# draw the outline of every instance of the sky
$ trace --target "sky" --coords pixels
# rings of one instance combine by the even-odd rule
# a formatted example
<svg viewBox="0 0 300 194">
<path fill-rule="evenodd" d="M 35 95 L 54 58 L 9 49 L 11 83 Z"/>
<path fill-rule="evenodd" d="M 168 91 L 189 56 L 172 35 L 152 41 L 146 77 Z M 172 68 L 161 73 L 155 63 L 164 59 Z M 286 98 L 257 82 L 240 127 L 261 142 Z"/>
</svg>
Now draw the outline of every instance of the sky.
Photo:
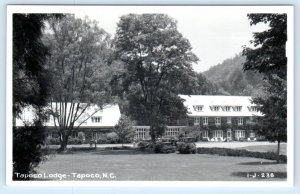
<svg viewBox="0 0 300 194">
<path fill-rule="evenodd" d="M 176 6 L 172 7 L 168 6 L 150 6 L 146 7 L 136 6 L 104 6 L 100 7 L 83 7 L 78 10 L 72 10 L 76 17 L 82 17 L 87 16 L 91 19 L 99 22 L 99 26 L 101 27 L 113 36 L 114 36 L 120 16 L 130 13 L 135 13 L 139 14 L 144 13 L 164 13 L 177 20 L 178 30 L 183 36 L 189 40 L 192 46 L 192 51 L 197 55 L 199 59 L 198 63 L 193 65 L 194 71 L 201 72 L 208 70 L 212 66 L 219 64 L 226 59 L 231 58 L 242 51 L 242 46 L 245 45 L 250 46 L 249 42 L 253 37 L 253 32 L 258 32 L 267 29 L 267 25 L 263 24 L 262 25 L 250 26 L 250 23 L 247 17 L 247 13 L 251 13 L 257 10 L 243 7 L 233 6 L 225 6 L 221 7 L 217 6 L 212 6 L 208 7 L 202 6 Z"/>
</svg>

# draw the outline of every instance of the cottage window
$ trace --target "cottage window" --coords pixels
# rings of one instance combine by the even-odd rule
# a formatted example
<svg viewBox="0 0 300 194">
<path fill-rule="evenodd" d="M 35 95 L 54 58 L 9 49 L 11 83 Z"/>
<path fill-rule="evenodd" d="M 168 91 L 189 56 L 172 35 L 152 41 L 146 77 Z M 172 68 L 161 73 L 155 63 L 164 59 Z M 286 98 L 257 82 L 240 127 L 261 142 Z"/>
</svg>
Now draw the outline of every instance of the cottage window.
<svg viewBox="0 0 300 194">
<path fill-rule="evenodd" d="M 93 124 L 94 123 L 101 123 L 102 119 L 102 117 L 96 116 L 91 118 Z"/>
<path fill-rule="evenodd" d="M 178 136 L 179 130 L 179 128 L 168 128 L 167 130 L 166 128 L 165 135 L 166 136 L 170 137 L 174 137 Z"/>
<path fill-rule="evenodd" d="M 149 134 L 149 130 L 146 128 L 136 128 L 136 132 L 135 137 L 137 139 L 143 139 L 147 138 Z"/>
</svg>

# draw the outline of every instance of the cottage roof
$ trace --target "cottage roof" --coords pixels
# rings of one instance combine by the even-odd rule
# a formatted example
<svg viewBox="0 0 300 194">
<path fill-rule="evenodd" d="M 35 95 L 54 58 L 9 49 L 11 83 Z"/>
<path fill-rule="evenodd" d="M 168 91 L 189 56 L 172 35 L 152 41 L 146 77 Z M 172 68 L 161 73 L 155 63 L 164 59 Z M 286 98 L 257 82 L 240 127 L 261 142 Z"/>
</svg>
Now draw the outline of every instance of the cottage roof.
<svg viewBox="0 0 300 194">
<path fill-rule="evenodd" d="M 104 106 L 102 109 L 96 105 L 93 105 L 87 108 L 85 112 L 81 116 L 75 123 L 75 127 L 82 123 L 80 127 L 83 128 L 101 128 L 112 127 L 116 125 L 121 115 L 120 110 L 118 104 L 111 104 Z M 20 118 L 16 118 L 16 126 L 23 126 L 25 121 L 26 122 L 33 122 L 35 113 L 34 115 L 35 109 L 31 106 L 27 106 L 29 107 L 24 108 Z M 49 116 L 49 119 L 43 124 L 46 126 L 50 127 L 54 127 L 54 121 L 53 116 Z M 46 108 L 47 110 L 51 110 L 56 111 L 55 106 L 59 107 L 59 103 L 52 103 L 52 109 L 50 102 L 49 104 Z M 92 122 L 91 116 L 96 117 L 101 117 L 101 122 Z M 71 104 L 67 102 L 67 109 L 68 111 Z"/>
</svg>

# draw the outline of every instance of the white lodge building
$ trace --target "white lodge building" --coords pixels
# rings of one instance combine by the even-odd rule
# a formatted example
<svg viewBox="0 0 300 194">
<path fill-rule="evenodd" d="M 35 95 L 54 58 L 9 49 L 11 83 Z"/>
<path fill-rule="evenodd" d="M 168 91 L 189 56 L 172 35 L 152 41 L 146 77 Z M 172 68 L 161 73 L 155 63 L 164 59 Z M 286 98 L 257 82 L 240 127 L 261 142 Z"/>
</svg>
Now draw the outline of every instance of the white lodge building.
<svg viewBox="0 0 300 194">
<path fill-rule="evenodd" d="M 255 140 L 255 132 L 252 130 L 253 118 L 262 115 L 258 110 L 258 106 L 252 103 L 251 102 L 251 97 L 247 96 L 219 96 L 197 95 L 178 95 L 185 100 L 184 104 L 188 111 L 186 119 L 177 122 L 177 125 L 168 126 L 165 132 L 165 137 L 174 137 L 178 136 L 180 129 L 189 127 L 198 132 L 200 140 L 209 141 L 214 141 L 251 140 Z M 149 138 L 149 126 L 136 126 L 136 138 L 146 139 Z"/>
<path fill-rule="evenodd" d="M 187 117 L 175 122 L 170 123 L 164 134 L 165 137 L 178 137 L 178 136 L 182 128 L 189 128 L 196 131 L 200 140 L 207 141 L 227 141 L 248 139 L 255 140 L 255 132 L 251 130 L 251 125 L 255 116 L 262 116 L 256 105 L 251 103 L 251 97 L 243 96 L 218 96 L 196 95 L 178 95 L 185 100 L 184 103 L 188 110 Z M 101 110 L 95 106 L 88 109 L 85 115 L 88 119 L 80 118 L 78 122 L 74 124 L 78 126 L 80 121 L 85 120 L 72 135 L 77 138 L 78 132 L 84 132 L 87 141 L 92 140 L 96 140 L 102 135 L 100 134 L 111 132 L 112 128 L 117 124 L 120 117 L 121 116 L 119 106 L 117 104 L 105 106 Z M 25 122 L 32 121 L 33 115 L 33 111 L 29 108 L 24 108 L 21 118 L 16 120 L 16 126 L 23 126 Z M 135 139 L 149 139 L 149 126 L 134 126 L 136 132 Z M 51 115 L 45 124 L 48 129 L 49 136 L 54 136 L 58 133 L 55 130 L 54 120 Z"/>
</svg>

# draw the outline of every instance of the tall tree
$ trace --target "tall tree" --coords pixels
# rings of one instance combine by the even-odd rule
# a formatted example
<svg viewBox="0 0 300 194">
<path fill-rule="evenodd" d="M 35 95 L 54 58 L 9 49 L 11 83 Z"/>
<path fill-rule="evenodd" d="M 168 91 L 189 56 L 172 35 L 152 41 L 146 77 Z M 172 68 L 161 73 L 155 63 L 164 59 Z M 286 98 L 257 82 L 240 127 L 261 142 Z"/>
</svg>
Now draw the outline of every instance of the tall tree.
<svg viewBox="0 0 300 194">
<path fill-rule="evenodd" d="M 43 44 L 41 39 L 45 25 L 45 20 L 52 16 L 45 14 L 14 14 L 13 17 L 13 110 L 14 118 L 20 114 L 23 108 L 28 105 L 35 105 L 40 106 L 45 105 L 47 93 L 47 79 L 44 66 L 48 52 L 48 48 Z"/>
<path fill-rule="evenodd" d="M 51 18 L 55 17 L 58 18 L 63 16 L 59 14 L 13 14 L 13 96 L 13 172 L 14 170 L 13 179 L 24 179 L 15 175 L 18 173 L 33 173 L 35 168 L 44 158 L 45 153 L 42 149 L 45 137 L 45 131 L 43 125 L 43 120 L 45 116 L 43 110 L 43 106 L 45 106 L 48 93 L 48 75 L 45 66 L 46 57 L 49 54 L 48 49 L 41 40 L 46 21 Z M 33 107 L 36 109 L 34 122 L 29 125 L 28 124 L 23 127 L 16 127 L 16 118 L 20 116 L 24 107 L 29 107 L 27 106 Z"/>
<path fill-rule="evenodd" d="M 125 64 L 126 74 L 123 74 L 123 85 L 129 104 L 129 112 L 133 118 L 139 122 L 150 126 L 150 135 L 153 142 L 156 143 L 156 138 L 162 135 L 165 128 L 170 119 L 176 119 L 186 114 L 186 110 L 181 100 L 178 96 L 178 90 L 176 86 L 186 79 L 191 71 L 191 64 L 199 60 L 191 51 L 191 46 L 188 40 L 181 35 L 177 29 L 177 22 L 168 16 L 163 14 L 130 14 L 121 17 L 117 27 L 116 40 L 116 51 L 117 55 Z"/>
<path fill-rule="evenodd" d="M 60 20 L 54 19 L 49 22 L 51 31 L 45 36 L 44 41 L 49 47 L 51 55 L 47 61 L 48 68 L 51 73 L 52 77 L 50 112 L 53 117 L 55 126 L 60 135 L 60 149 L 64 150 L 68 143 L 68 138 L 74 130 L 75 130 L 96 113 L 101 110 L 104 105 L 110 101 L 110 89 L 109 85 L 110 77 L 111 50 L 110 37 L 103 29 L 99 28 L 97 23 L 86 18 L 82 19 L 75 18 L 74 15 L 66 15 L 66 17 Z M 98 108 L 94 109 L 90 105 L 98 105 Z"/>
<path fill-rule="evenodd" d="M 259 23 L 264 23 L 269 25 L 269 29 L 262 32 L 254 33 L 254 40 L 250 41 L 254 44 L 254 48 L 244 48 L 243 53 L 246 57 L 246 61 L 244 64 L 244 70 L 252 70 L 257 71 L 263 74 L 265 83 L 260 93 L 255 96 L 253 101 L 260 106 L 260 111 L 265 115 L 258 120 L 262 127 L 260 131 L 269 141 L 277 141 L 278 145 L 277 153 L 280 154 L 280 142 L 286 141 L 287 135 L 287 73 L 286 40 L 287 41 L 287 14 L 247 14 L 251 25 L 255 25 Z"/>
</svg>

